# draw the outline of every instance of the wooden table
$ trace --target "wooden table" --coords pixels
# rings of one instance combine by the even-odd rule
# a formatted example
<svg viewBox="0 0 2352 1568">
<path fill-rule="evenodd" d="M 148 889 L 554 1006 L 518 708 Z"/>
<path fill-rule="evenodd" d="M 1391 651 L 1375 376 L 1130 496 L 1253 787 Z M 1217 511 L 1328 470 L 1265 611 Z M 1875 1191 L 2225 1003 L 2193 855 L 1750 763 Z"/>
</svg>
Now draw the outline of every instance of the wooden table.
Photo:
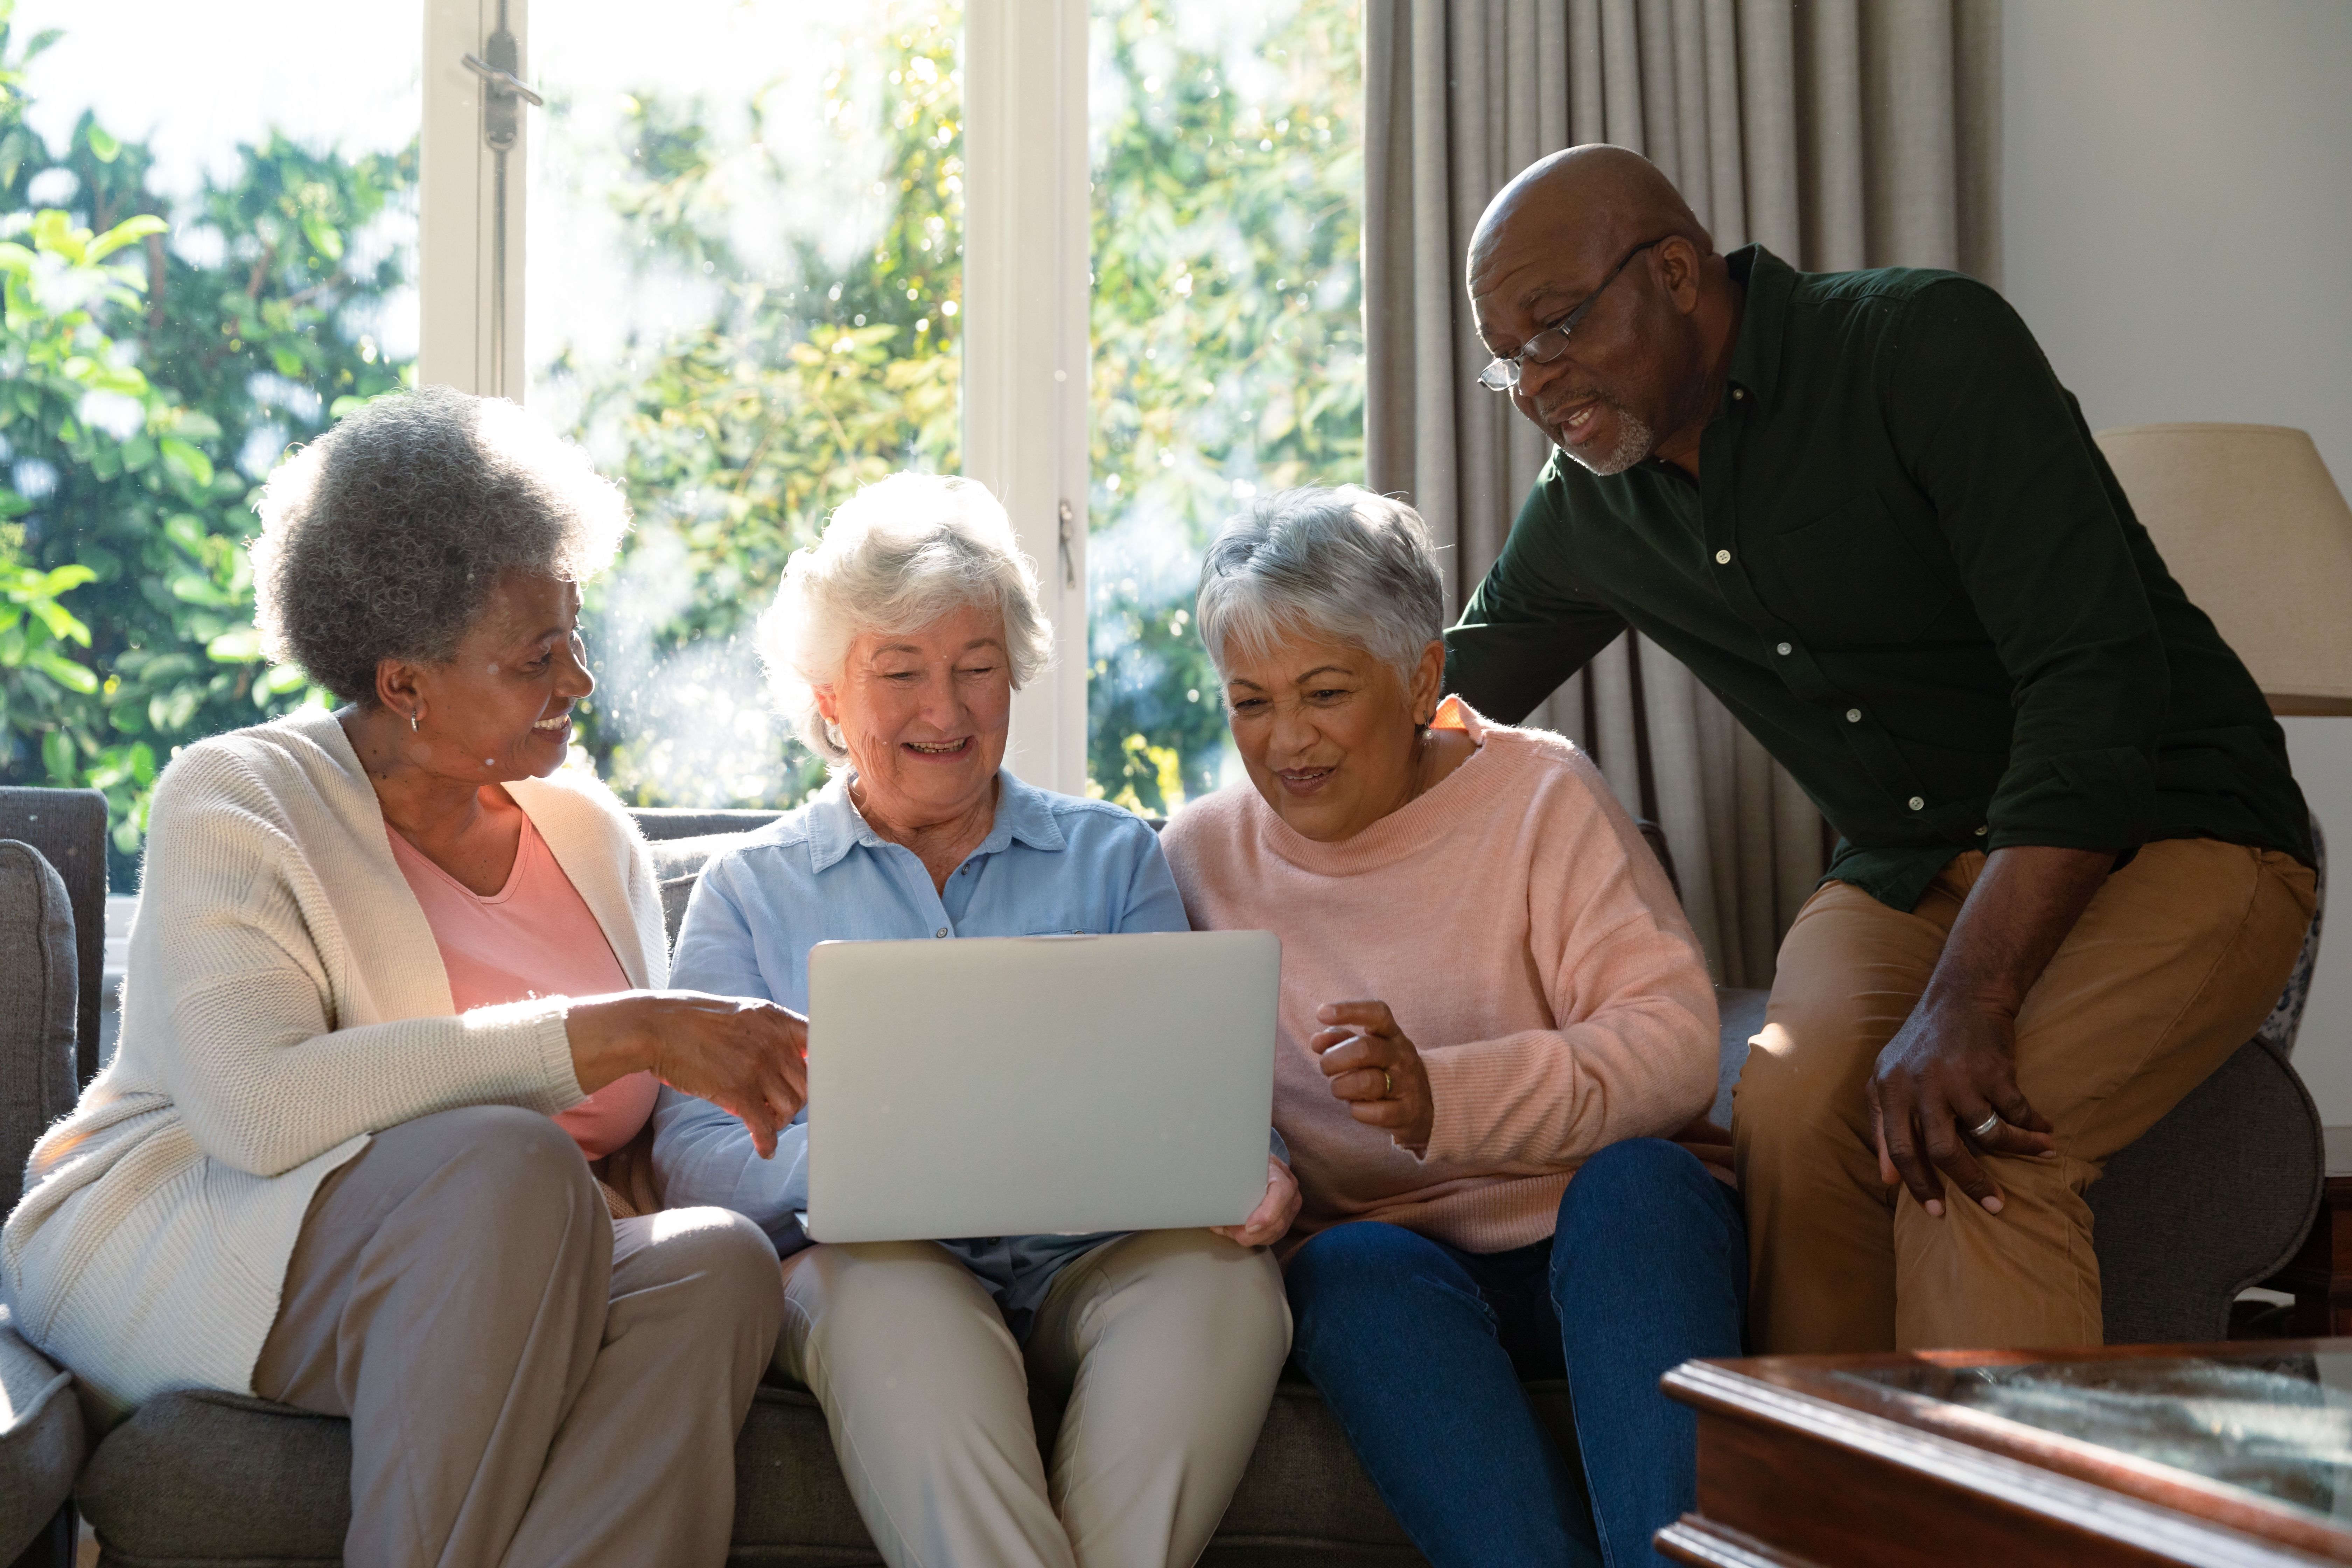
<svg viewBox="0 0 2352 1568">
<path fill-rule="evenodd" d="M 1778 1357 L 1685 1364 L 1667 1376 L 1667 1392 L 1699 1410 L 1697 1510 L 1658 1534 L 1658 1550 L 1676 1562 L 1723 1568 L 1890 1568 L 1957 1563 L 2022 1568 L 2109 1564 L 2208 1564 L 2251 1568 L 2352 1563 L 2352 1517 L 2331 1517 L 2330 1508 L 2351 1508 L 2352 1461 L 2334 1468 L 2304 1458 L 2265 1470 L 2267 1450 L 2244 1447 L 2244 1433 L 2326 1431 L 2332 1435 L 2307 1453 L 2352 1458 L 2352 1339 L 2041 1352 L 1935 1352 L 1915 1355 Z M 2062 1402 L 2081 1389 L 2109 1433 L 2131 1429 L 2138 1396 L 2201 1418 L 2219 1409 L 2210 1472 L 2261 1479 L 2238 1485 L 2143 1457 L 2155 1443 L 2136 1453 L 2017 1418 L 2055 1387 Z M 2204 1401 L 2165 1392 L 2200 1379 L 2270 1391 L 2263 1403 Z M 2251 1489 L 2255 1484 L 2302 1500 L 2292 1503 Z M 2156 1393 L 2134 1396 L 2135 1381 Z"/>
<path fill-rule="evenodd" d="M 2325 1130 L 2326 1179 L 2323 1198 L 2310 1234 L 2290 1265 L 2263 1284 L 2295 1297 L 2286 1331 L 2303 1337 L 2352 1334 L 2352 1127 L 2329 1127 Z"/>
</svg>

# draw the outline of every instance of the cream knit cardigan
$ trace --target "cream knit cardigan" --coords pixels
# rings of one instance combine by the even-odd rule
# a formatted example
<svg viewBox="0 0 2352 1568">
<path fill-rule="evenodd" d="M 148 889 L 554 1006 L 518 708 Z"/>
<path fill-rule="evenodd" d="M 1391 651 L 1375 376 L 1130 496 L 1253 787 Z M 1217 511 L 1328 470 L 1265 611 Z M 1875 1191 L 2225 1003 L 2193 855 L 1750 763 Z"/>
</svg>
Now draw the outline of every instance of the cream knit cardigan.
<svg viewBox="0 0 2352 1568">
<path fill-rule="evenodd" d="M 383 1129 L 449 1108 L 499 1102 L 554 1113 L 581 1100 L 565 1030 L 566 997 L 548 997 L 457 1015 L 432 931 L 394 858 L 378 799 L 336 718 L 313 711 L 199 742 L 172 763 L 154 792 L 117 1055 L 32 1153 L 25 1197 L 0 1232 L 0 1298 L 11 1301 L 17 1331 L 75 1373 L 100 1409 L 115 1415 L 166 1389 L 193 1386 L 247 1394 L 308 1205 L 320 1184 Z M 620 804 L 594 779 L 568 772 L 507 785 L 594 915 L 633 986 L 660 986 L 667 979 L 666 932 L 648 851 Z"/>
</svg>

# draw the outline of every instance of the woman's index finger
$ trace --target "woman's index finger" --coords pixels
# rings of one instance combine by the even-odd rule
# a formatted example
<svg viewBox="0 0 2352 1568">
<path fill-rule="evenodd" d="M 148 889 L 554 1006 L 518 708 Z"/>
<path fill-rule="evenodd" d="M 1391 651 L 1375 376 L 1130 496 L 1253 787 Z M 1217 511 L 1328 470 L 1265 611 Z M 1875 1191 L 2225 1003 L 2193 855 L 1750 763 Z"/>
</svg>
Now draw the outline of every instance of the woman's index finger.
<svg viewBox="0 0 2352 1568">
<path fill-rule="evenodd" d="M 1327 1004 L 1320 1011 L 1321 1018 L 1328 1023 L 1350 1025 L 1381 1032 L 1392 1031 L 1395 1026 L 1388 1004 L 1377 999 L 1364 999 Z"/>
</svg>

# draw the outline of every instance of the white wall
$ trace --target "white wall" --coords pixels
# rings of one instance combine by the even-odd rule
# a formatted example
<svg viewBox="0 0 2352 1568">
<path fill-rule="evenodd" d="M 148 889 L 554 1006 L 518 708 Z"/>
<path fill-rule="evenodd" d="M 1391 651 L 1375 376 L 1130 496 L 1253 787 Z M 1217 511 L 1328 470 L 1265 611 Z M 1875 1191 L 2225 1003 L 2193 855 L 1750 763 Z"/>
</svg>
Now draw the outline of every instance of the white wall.
<svg viewBox="0 0 2352 1568">
<path fill-rule="evenodd" d="M 2004 287 L 2096 427 L 2168 419 L 2292 425 L 2310 431 L 2340 486 L 2352 492 L 2352 5 L 2343 0 L 2010 0 L 2004 8 Z M 2333 840 L 2336 880 L 2332 928 L 2295 1058 L 2329 1124 L 2352 1124 L 2352 718 L 2286 721 L 2296 773 Z"/>
</svg>

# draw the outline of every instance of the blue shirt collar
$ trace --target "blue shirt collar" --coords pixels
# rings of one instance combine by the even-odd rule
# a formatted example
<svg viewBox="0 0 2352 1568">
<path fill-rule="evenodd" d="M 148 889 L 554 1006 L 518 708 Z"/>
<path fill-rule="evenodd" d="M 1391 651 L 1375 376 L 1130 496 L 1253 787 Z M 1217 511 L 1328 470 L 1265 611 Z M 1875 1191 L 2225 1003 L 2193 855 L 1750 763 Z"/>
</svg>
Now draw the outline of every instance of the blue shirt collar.
<svg viewBox="0 0 2352 1568">
<path fill-rule="evenodd" d="M 997 776 L 1000 787 L 996 813 L 990 832 L 972 854 L 976 857 L 1001 852 L 1014 839 L 1043 852 L 1060 852 L 1066 845 L 1048 792 L 1027 784 L 1002 766 Z M 849 797 L 848 787 L 853 773 L 841 772 L 803 808 L 814 872 L 822 873 L 859 846 L 879 850 L 887 843 L 868 826 Z"/>
</svg>

